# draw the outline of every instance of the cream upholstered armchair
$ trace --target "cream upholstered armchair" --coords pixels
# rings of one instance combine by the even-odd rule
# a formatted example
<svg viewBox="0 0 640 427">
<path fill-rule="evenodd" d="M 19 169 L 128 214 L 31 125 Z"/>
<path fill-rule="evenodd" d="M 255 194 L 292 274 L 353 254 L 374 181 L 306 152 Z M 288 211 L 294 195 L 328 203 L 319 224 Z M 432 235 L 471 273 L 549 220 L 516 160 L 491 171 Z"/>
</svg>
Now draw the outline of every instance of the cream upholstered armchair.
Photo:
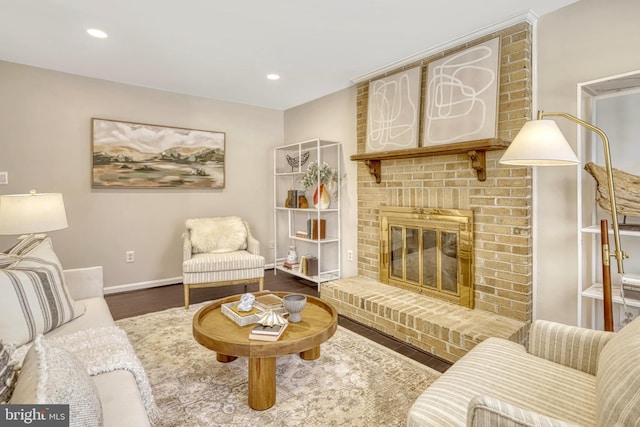
<svg viewBox="0 0 640 427">
<path fill-rule="evenodd" d="M 640 419 L 640 318 L 636 318 L 616 333 L 587 329 L 538 319 L 531 324 L 527 347 L 501 338 L 488 338 L 473 348 L 430 385 L 414 403 L 408 414 L 407 427 L 438 426 L 482 427 L 528 427 L 533 426 L 566 427 L 588 426 L 607 427 L 637 426 Z"/>
<path fill-rule="evenodd" d="M 263 291 L 264 281 L 264 269 L 265 259 L 260 254 L 260 243 L 252 236 L 249 225 L 240 217 L 228 217 L 204 218 L 188 219 L 185 224 L 186 229 L 183 235 L 183 277 L 185 308 L 189 308 L 190 288 L 196 288 L 222 286 L 236 284 L 259 283 L 259 290 Z"/>
</svg>

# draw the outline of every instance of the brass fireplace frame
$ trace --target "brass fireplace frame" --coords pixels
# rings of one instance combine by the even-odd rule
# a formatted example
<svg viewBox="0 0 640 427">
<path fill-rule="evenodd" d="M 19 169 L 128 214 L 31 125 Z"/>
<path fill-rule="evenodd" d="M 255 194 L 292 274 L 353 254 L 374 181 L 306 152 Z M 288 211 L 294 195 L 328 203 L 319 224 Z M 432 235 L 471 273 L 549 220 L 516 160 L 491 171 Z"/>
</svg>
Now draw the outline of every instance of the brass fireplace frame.
<svg viewBox="0 0 640 427">
<path fill-rule="evenodd" d="M 439 209 L 400 207 L 381 207 L 379 211 L 380 219 L 380 281 L 392 285 L 470 308 L 474 307 L 473 288 L 474 275 L 473 260 L 473 212 L 469 210 Z M 407 279 L 406 266 L 407 251 L 404 243 L 402 255 L 403 277 L 399 279 L 391 274 L 391 230 L 393 226 L 415 228 L 419 229 L 419 254 L 418 259 L 423 260 L 423 231 L 435 230 L 439 232 L 455 233 L 457 237 L 456 259 L 457 263 L 457 288 L 455 292 L 442 289 L 441 282 L 441 263 L 438 261 L 437 285 L 435 290 L 424 284 L 423 262 L 419 262 L 419 278 L 418 282 Z"/>
</svg>

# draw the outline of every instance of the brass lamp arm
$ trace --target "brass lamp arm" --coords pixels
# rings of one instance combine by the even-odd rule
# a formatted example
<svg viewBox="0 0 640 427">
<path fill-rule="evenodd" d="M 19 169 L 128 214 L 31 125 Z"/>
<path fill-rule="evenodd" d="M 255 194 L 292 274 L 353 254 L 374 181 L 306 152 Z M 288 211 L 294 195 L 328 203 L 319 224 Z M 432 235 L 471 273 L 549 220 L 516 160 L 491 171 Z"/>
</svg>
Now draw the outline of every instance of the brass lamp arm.
<svg viewBox="0 0 640 427">
<path fill-rule="evenodd" d="M 586 122 L 570 114 L 561 112 L 556 112 L 546 113 L 542 111 L 538 111 L 538 119 L 540 120 L 546 117 L 563 117 L 588 129 L 598 134 L 601 138 L 603 143 L 605 162 L 605 167 L 607 175 L 608 188 L 612 219 L 613 233 L 615 245 L 615 253 L 608 255 L 615 257 L 617 262 L 618 274 L 624 275 L 623 259 L 630 256 L 621 250 L 620 241 L 619 229 L 617 217 L 617 209 L 614 188 L 613 172 L 611 160 L 609 142 L 607 136 L 601 129 Z M 603 254 L 603 263 L 605 260 L 605 254 Z"/>
</svg>

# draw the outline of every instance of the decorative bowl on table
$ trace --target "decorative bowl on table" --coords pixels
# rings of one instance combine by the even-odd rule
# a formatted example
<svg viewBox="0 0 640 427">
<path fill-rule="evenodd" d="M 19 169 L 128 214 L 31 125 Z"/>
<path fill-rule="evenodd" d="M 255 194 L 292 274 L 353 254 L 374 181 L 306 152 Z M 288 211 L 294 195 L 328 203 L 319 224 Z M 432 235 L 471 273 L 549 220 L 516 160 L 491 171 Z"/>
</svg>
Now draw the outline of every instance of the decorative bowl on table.
<svg viewBox="0 0 640 427">
<path fill-rule="evenodd" d="M 287 294 L 283 299 L 285 309 L 289 312 L 289 322 L 296 323 L 301 321 L 301 312 L 304 308 L 306 304 L 307 300 L 306 295 L 298 294 Z"/>
</svg>

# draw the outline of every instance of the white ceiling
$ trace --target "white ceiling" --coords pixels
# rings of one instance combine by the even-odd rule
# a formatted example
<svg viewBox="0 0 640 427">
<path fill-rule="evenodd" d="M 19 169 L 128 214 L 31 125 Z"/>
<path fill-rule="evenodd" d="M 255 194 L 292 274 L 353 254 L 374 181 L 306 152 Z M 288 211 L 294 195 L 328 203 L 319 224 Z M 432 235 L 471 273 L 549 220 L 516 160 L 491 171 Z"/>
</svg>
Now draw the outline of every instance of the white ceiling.
<svg viewBox="0 0 640 427">
<path fill-rule="evenodd" d="M 283 110 L 312 100 L 350 86 L 353 79 L 407 58 L 483 30 L 530 10 L 538 17 L 577 0 L 455 0 L 443 1 L 421 0 L 172 0 L 0 0 L 0 60 L 18 63 L 151 88 Z M 91 27 L 100 28 L 110 35 L 102 41 L 88 36 L 84 30 Z M 267 73 L 279 73 L 282 78 L 277 81 L 266 80 Z"/>
</svg>

